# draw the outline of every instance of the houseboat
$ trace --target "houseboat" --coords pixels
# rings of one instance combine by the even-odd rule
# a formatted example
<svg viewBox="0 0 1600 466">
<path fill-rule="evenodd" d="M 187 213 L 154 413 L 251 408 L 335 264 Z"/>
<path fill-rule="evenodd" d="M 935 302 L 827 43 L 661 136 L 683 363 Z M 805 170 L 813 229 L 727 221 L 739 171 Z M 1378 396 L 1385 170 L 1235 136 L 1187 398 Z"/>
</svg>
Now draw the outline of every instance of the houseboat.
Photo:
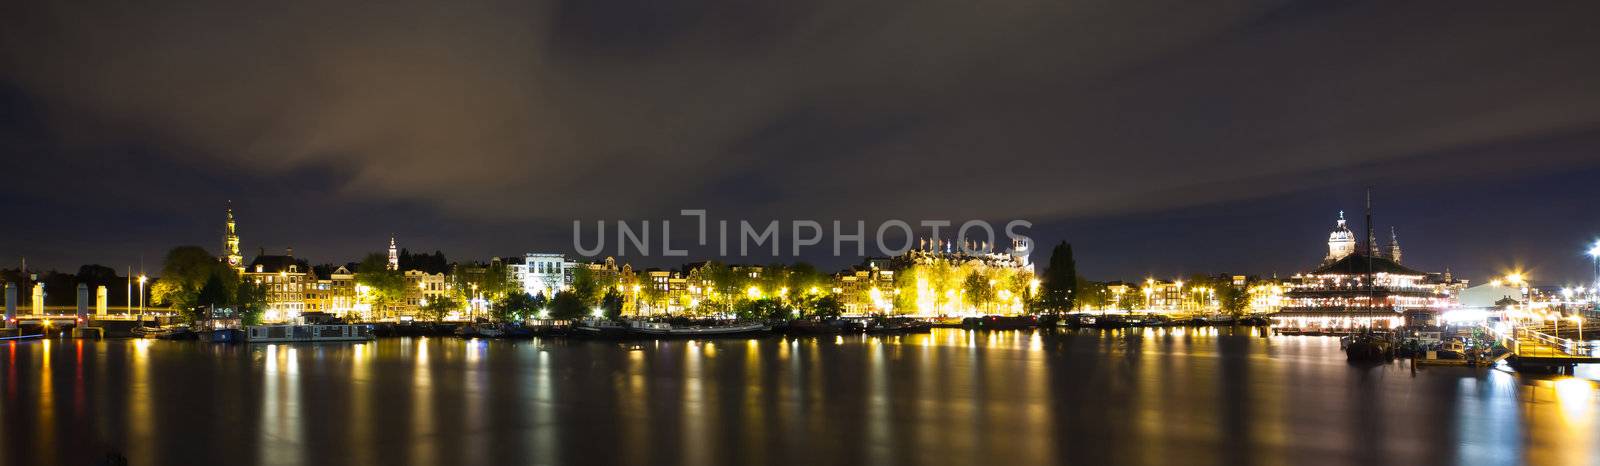
<svg viewBox="0 0 1600 466">
<path fill-rule="evenodd" d="M 370 341 L 374 339 L 374 335 L 370 327 L 366 325 L 340 324 L 330 325 L 276 325 L 250 326 L 246 328 L 246 342 L 255 343 L 298 342 Z"/>
<path fill-rule="evenodd" d="M 760 322 L 739 322 L 723 324 L 687 326 L 678 326 L 665 322 L 633 322 L 629 330 L 633 334 L 652 337 L 681 336 L 691 337 L 700 336 L 718 336 L 752 334 L 769 332 L 772 328 L 768 325 Z"/>
</svg>

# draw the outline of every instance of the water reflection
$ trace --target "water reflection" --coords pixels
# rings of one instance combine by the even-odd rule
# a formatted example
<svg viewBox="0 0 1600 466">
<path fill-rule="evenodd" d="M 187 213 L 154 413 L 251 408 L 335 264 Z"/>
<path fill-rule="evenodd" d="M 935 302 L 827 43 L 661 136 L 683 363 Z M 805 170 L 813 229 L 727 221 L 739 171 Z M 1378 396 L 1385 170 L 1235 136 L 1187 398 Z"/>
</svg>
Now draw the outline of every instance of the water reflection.
<svg viewBox="0 0 1600 466">
<path fill-rule="evenodd" d="M 1179 328 L 1122 332 L 993 332 L 939 329 L 930 334 L 618 343 L 553 340 L 510 342 L 447 338 L 393 339 L 361 344 L 228 346 L 142 340 L 8 342 L 0 359 L 1 456 L 21 464 L 84 464 L 111 450 L 138 464 L 439 464 L 536 463 L 708 464 L 921 463 L 1012 464 L 1356 464 L 1361 463 L 1580 464 L 1596 458 L 1600 396 L 1593 381 L 1579 378 L 1521 376 L 1498 370 L 1427 368 L 1415 373 L 1402 363 L 1363 369 L 1345 364 L 1332 338 L 1263 337 L 1253 332 Z"/>
</svg>

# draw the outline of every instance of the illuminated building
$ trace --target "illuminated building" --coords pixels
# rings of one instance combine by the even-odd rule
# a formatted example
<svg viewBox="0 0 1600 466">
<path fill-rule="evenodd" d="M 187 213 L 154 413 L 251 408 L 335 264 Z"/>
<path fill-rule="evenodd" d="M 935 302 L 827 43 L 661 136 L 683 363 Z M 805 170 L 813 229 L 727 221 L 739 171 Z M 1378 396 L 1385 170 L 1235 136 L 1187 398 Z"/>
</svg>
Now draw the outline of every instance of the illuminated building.
<svg viewBox="0 0 1600 466">
<path fill-rule="evenodd" d="M 349 315 L 357 308 L 356 293 L 354 275 L 345 267 L 341 266 L 329 272 L 328 277 L 324 278 L 319 275 L 314 286 L 308 288 L 307 293 L 306 311 L 311 312 L 326 312 L 342 318 L 348 317 L 359 318 L 365 316 L 353 316 Z"/>
<path fill-rule="evenodd" d="M 567 289 L 571 284 L 574 263 L 566 260 L 563 254 L 527 253 L 519 263 L 508 264 L 508 271 L 512 276 L 514 282 L 519 284 L 525 292 L 531 296 L 543 295 L 548 298 L 554 296 L 555 292 Z"/>
<path fill-rule="evenodd" d="M 395 237 L 391 236 L 391 238 L 388 249 L 387 270 L 399 270 L 399 256 Z"/>
<path fill-rule="evenodd" d="M 407 270 L 402 273 L 405 284 L 405 297 L 403 309 L 396 309 L 401 314 L 415 315 L 429 302 L 437 301 L 440 297 L 450 297 L 451 291 L 446 279 L 446 275 L 442 273 L 429 273 L 419 270 Z"/>
<path fill-rule="evenodd" d="M 1348 227 L 1343 211 L 1339 211 L 1335 228 L 1330 233 L 1328 241 L 1328 254 L 1323 261 L 1323 265 L 1331 264 L 1355 252 L 1356 244 L 1354 234 Z"/>
<path fill-rule="evenodd" d="M 1425 316 L 1435 314 L 1454 305 L 1458 293 L 1467 283 L 1452 278 L 1449 273 L 1425 273 L 1402 265 L 1398 260 L 1402 253 L 1391 229 L 1391 244 L 1381 253 L 1374 245 L 1363 249 L 1344 240 L 1352 237 L 1341 212 L 1340 220 L 1330 236 L 1328 259 L 1314 271 L 1293 275 L 1279 301 L 1281 306 L 1274 317 L 1278 326 L 1286 329 L 1343 331 L 1360 328 L 1393 328 L 1404 324 L 1408 314 Z"/>
<path fill-rule="evenodd" d="M 237 271 L 244 270 L 243 257 L 240 252 L 240 240 L 237 234 L 236 227 L 236 221 L 230 204 L 226 211 L 225 231 L 223 245 L 224 256 L 220 259 L 231 268 Z"/>
<path fill-rule="evenodd" d="M 1025 312 L 1025 301 L 1035 294 L 1035 275 L 1029 256 L 1032 247 L 1025 241 L 1013 241 L 1009 249 L 997 252 L 986 242 L 969 242 L 960 246 L 949 240 L 923 239 L 912 249 L 883 263 L 878 269 L 893 272 L 887 279 L 893 283 L 893 288 L 873 287 L 857 287 L 857 296 L 846 296 L 845 302 L 871 300 L 872 289 L 889 296 L 885 300 L 900 304 L 894 306 L 894 313 L 930 316 L 945 315 L 1018 314 Z M 880 274 L 871 278 L 872 282 L 882 283 L 884 275 Z M 862 284 L 862 277 L 856 277 L 855 281 Z M 982 292 L 976 296 L 969 291 Z M 864 291 L 868 296 L 859 296 Z"/>
<path fill-rule="evenodd" d="M 317 281 L 315 275 L 305 261 L 297 259 L 293 256 L 293 248 L 287 248 L 285 255 L 266 255 L 263 249 L 242 274 L 242 279 L 265 287 L 265 307 L 262 320 L 271 321 L 288 321 L 297 318 L 307 310 L 306 302 L 308 288 L 314 287 Z"/>
</svg>

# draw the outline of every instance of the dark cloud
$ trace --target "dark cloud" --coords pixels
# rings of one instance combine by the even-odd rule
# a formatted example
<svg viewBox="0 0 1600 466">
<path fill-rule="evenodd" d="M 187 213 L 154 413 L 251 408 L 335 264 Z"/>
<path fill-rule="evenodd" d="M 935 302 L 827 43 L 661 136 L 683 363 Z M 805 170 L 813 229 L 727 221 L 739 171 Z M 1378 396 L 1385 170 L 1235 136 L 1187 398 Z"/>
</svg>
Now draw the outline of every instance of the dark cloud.
<svg viewBox="0 0 1600 466">
<path fill-rule="evenodd" d="M 151 191 L 138 199 L 101 196 L 107 205 L 155 216 L 210 212 L 224 197 L 259 206 L 294 205 L 295 213 L 271 213 L 276 222 L 353 223 L 360 233 L 407 228 L 475 253 L 502 253 L 539 240 L 559 249 L 571 218 L 653 218 L 704 207 L 729 216 L 785 214 L 800 218 L 1031 218 L 1045 223 L 1140 215 L 1351 186 L 1524 180 L 1596 166 L 1592 133 L 1600 129 L 1600 62 L 1593 59 L 1600 36 L 1589 22 L 1600 10 L 1590 2 L 1517 6 L 1501 2 L 1217 2 L 959 1 L 867 2 L 573 0 L 560 2 L 387 2 L 367 4 L 289 1 L 250 5 L 211 2 L 115 3 L 38 2 L 8 6 L 0 17 L 0 77 L 6 158 L 25 164 L 29 177 L 1 191 L 19 203 L 82 205 L 53 191 L 95 188 L 72 177 L 90 169 Z"/>
</svg>

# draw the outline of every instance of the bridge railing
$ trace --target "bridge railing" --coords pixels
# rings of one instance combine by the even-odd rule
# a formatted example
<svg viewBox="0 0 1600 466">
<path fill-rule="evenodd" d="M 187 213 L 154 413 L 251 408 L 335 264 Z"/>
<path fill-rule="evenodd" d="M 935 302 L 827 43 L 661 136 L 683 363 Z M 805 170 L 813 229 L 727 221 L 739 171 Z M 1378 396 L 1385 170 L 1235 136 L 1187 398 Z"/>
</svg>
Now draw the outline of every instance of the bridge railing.
<svg viewBox="0 0 1600 466">
<path fill-rule="evenodd" d="M 1483 327 L 1498 339 L 1515 354 L 1534 356 L 1538 355 L 1555 356 L 1559 355 L 1576 356 L 1591 356 L 1598 345 L 1592 342 L 1569 339 L 1549 334 L 1528 326 L 1511 326 L 1508 332 L 1506 328 L 1489 325 Z M 1525 347 L 1523 341 L 1533 341 L 1544 347 L 1542 351 Z"/>
<path fill-rule="evenodd" d="M 1520 327 L 1515 330 L 1517 338 L 1535 341 L 1551 349 L 1552 354 L 1558 350 L 1566 355 L 1583 356 L 1591 355 L 1595 347 L 1592 343 L 1585 341 L 1579 341 L 1545 333 L 1537 329 L 1525 327 Z"/>
</svg>

